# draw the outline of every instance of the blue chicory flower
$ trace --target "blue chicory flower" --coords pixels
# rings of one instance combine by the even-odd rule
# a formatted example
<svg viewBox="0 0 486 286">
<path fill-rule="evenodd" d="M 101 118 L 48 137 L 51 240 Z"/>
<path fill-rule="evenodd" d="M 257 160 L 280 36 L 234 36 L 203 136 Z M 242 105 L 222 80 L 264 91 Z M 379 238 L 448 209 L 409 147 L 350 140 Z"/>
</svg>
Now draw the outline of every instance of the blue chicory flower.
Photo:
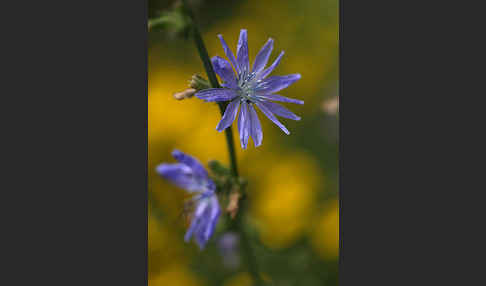
<svg viewBox="0 0 486 286">
<path fill-rule="evenodd" d="M 195 206 L 190 226 L 185 235 L 184 240 L 188 243 L 193 236 L 201 250 L 203 249 L 213 233 L 220 214 L 220 208 L 218 199 L 215 193 L 216 188 L 214 182 L 210 179 L 206 170 L 197 159 L 178 150 L 172 152 L 173 157 L 180 163 L 169 164 L 165 163 L 158 165 L 156 169 L 157 173 L 174 184 L 190 193 L 197 194 L 191 199 L 191 203 Z"/>
<path fill-rule="evenodd" d="M 198 91 L 195 96 L 208 102 L 230 101 L 221 120 L 216 128 L 220 132 L 232 125 L 238 112 L 239 105 L 241 104 L 238 121 L 238 129 L 242 148 L 246 149 L 250 135 L 256 148 L 262 144 L 263 132 L 254 105 L 258 107 L 268 118 L 287 134 L 291 133 L 274 115 L 300 121 L 300 117 L 296 115 L 283 106 L 273 101 L 303 104 L 303 101 L 282 96 L 274 93 L 286 88 L 301 78 L 300 74 L 292 74 L 284 76 L 273 76 L 267 77 L 279 64 L 284 53 L 283 50 L 271 66 L 265 69 L 273 48 L 273 39 L 269 39 L 256 56 L 252 69 L 250 69 L 248 51 L 247 30 L 241 29 L 237 49 L 236 58 L 224 40 L 222 35 L 218 35 L 226 55 L 230 62 L 218 56 L 212 57 L 212 63 L 215 71 L 224 82 L 221 88 L 212 88 Z"/>
</svg>

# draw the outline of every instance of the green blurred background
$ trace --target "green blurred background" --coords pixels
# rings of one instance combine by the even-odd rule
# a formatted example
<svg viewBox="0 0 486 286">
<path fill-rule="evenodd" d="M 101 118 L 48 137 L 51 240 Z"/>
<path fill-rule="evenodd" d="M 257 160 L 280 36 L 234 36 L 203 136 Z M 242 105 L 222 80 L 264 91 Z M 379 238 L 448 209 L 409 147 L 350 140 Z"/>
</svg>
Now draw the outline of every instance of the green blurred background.
<svg viewBox="0 0 486 286">
<path fill-rule="evenodd" d="M 222 33 L 227 43 L 235 51 L 240 29 L 247 28 L 251 63 L 259 50 L 270 36 L 275 40 L 274 50 L 269 62 L 273 61 L 282 49 L 286 51 L 281 63 L 274 71 L 274 76 L 300 72 L 302 79 L 280 93 L 284 96 L 305 100 L 305 105 L 283 104 L 302 117 L 302 121 L 282 120 L 292 134 L 287 136 L 258 111 L 264 134 L 263 145 L 254 149 L 252 142 L 244 152 L 239 145 L 238 134 L 234 132 L 240 174 L 248 179 L 249 206 L 248 227 L 263 276 L 271 285 L 338 285 L 339 227 L 338 188 L 338 49 L 338 0 L 308 1 L 283 0 L 257 1 L 189 1 L 193 7 L 210 55 L 225 56 L 217 36 Z M 149 32 L 149 92 L 148 96 L 149 180 L 149 286 L 176 285 L 214 285 L 237 286 L 252 285 L 243 265 L 231 267 L 225 264 L 217 246 L 218 240 L 225 231 L 221 224 L 205 250 L 201 252 L 194 243 L 185 244 L 183 240 L 186 224 L 181 211 L 188 196 L 182 191 L 158 177 L 154 170 L 156 165 L 162 162 L 174 162 L 169 153 L 175 148 L 199 158 L 204 163 L 214 158 L 227 165 L 228 159 L 224 134 L 214 130 L 221 117 L 217 104 L 205 103 L 196 98 L 180 101 L 173 99 L 172 94 L 186 89 L 192 74 L 206 75 L 192 40 L 164 31 Z M 174 1 L 149 0 L 149 18 L 154 18 L 174 6 Z"/>
</svg>

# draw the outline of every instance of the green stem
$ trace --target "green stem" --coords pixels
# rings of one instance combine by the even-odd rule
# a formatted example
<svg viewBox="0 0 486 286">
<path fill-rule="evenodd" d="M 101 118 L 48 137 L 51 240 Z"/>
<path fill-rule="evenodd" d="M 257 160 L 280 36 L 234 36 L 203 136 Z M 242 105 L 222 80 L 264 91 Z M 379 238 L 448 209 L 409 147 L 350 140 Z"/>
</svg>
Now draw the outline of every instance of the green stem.
<svg viewBox="0 0 486 286">
<path fill-rule="evenodd" d="M 251 246 L 249 238 L 244 230 L 243 219 L 243 215 L 246 210 L 246 195 L 239 200 L 239 210 L 237 215 L 233 222 L 233 226 L 232 228 L 239 232 L 240 236 L 241 249 L 245 259 L 248 266 L 248 270 L 254 281 L 255 285 L 259 286 L 264 284 L 260 274 L 256 260 L 256 257 Z"/>
<path fill-rule="evenodd" d="M 218 88 L 220 87 L 205 45 L 198 28 L 197 27 L 194 22 L 194 18 L 191 11 L 188 7 L 184 1 L 186 11 L 191 19 L 192 23 L 192 30 L 195 43 L 199 54 L 204 66 L 207 75 L 210 83 L 213 88 Z M 236 178 L 238 177 L 238 173 L 236 155 L 232 133 L 232 128 L 230 125 L 225 131 L 226 139 L 229 153 L 231 170 L 233 176 Z M 222 116 L 226 108 L 227 104 L 221 102 L 217 102 L 220 110 Z"/>
<path fill-rule="evenodd" d="M 256 285 L 259 286 L 264 284 L 259 271 L 257 261 L 250 243 L 250 240 L 244 230 L 243 221 L 243 215 L 246 210 L 246 194 L 243 195 L 239 202 L 239 210 L 237 215 L 232 224 L 231 228 L 232 228 L 239 232 L 242 250 L 250 273 Z M 191 20 L 192 32 L 199 55 L 202 61 L 210 83 L 213 88 L 217 88 L 220 87 L 205 45 L 198 28 L 194 21 L 194 17 L 190 9 L 185 0 L 183 0 L 184 9 Z M 232 128 L 228 127 L 225 131 L 226 138 L 230 160 L 231 172 L 236 180 L 238 177 L 238 173 L 235 149 L 232 133 Z M 223 115 L 227 104 L 220 102 L 218 102 L 221 114 Z"/>
</svg>

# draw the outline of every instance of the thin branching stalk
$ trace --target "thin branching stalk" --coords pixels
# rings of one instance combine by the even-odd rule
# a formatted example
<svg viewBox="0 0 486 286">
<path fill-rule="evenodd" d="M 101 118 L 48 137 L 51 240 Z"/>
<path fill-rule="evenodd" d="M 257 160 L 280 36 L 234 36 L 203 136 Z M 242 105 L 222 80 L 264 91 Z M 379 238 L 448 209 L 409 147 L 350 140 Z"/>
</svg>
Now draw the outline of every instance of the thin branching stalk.
<svg viewBox="0 0 486 286">
<path fill-rule="evenodd" d="M 244 230 L 243 219 L 243 215 L 246 210 L 247 197 L 245 192 L 239 203 L 239 211 L 232 224 L 231 227 L 240 233 L 241 249 L 248 267 L 248 270 L 257 286 L 264 285 L 258 269 L 258 265 L 249 238 Z M 199 30 L 195 23 L 193 14 L 186 0 L 183 0 L 184 9 L 191 20 L 191 33 L 193 37 L 200 57 L 202 61 L 210 83 L 213 88 L 217 88 L 220 87 L 205 45 Z M 238 171 L 232 130 L 231 126 L 225 129 L 226 140 L 230 159 L 231 172 L 236 180 L 238 177 Z M 218 102 L 221 114 L 223 115 L 226 107 L 226 103 Z"/>
</svg>

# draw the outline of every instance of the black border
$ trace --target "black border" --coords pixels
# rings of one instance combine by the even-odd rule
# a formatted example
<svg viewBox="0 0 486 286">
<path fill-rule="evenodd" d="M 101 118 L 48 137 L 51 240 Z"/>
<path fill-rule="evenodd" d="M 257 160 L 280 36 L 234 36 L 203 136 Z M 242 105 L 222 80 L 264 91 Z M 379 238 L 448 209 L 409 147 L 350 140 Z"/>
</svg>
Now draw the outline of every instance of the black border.
<svg viewBox="0 0 486 286">
<path fill-rule="evenodd" d="M 72 3 L 46 3 L 21 8 L 25 13 L 12 20 L 12 29 L 20 27 L 21 31 L 12 31 L 12 39 L 5 38 L 5 43 L 14 47 L 7 55 L 14 63 L 6 84 L 11 84 L 10 99 L 18 101 L 18 105 L 8 103 L 9 108 L 22 107 L 10 117 L 13 133 L 2 135 L 15 143 L 7 149 L 12 157 L 7 178 L 12 180 L 10 187 L 4 187 L 16 200 L 5 200 L 12 209 L 6 217 L 13 227 L 6 226 L 3 233 L 12 240 L 5 244 L 13 253 L 9 263 L 8 275 L 15 273 L 13 268 L 18 267 L 20 271 L 12 279 L 18 284 L 32 278 L 35 284 L 64 285 L 147 285 L 148 204 L 147 191 L 147 170 L 148 154 L 147 119 L 148 62 L 147 1 L 88 1 Z"/>
</svg>

